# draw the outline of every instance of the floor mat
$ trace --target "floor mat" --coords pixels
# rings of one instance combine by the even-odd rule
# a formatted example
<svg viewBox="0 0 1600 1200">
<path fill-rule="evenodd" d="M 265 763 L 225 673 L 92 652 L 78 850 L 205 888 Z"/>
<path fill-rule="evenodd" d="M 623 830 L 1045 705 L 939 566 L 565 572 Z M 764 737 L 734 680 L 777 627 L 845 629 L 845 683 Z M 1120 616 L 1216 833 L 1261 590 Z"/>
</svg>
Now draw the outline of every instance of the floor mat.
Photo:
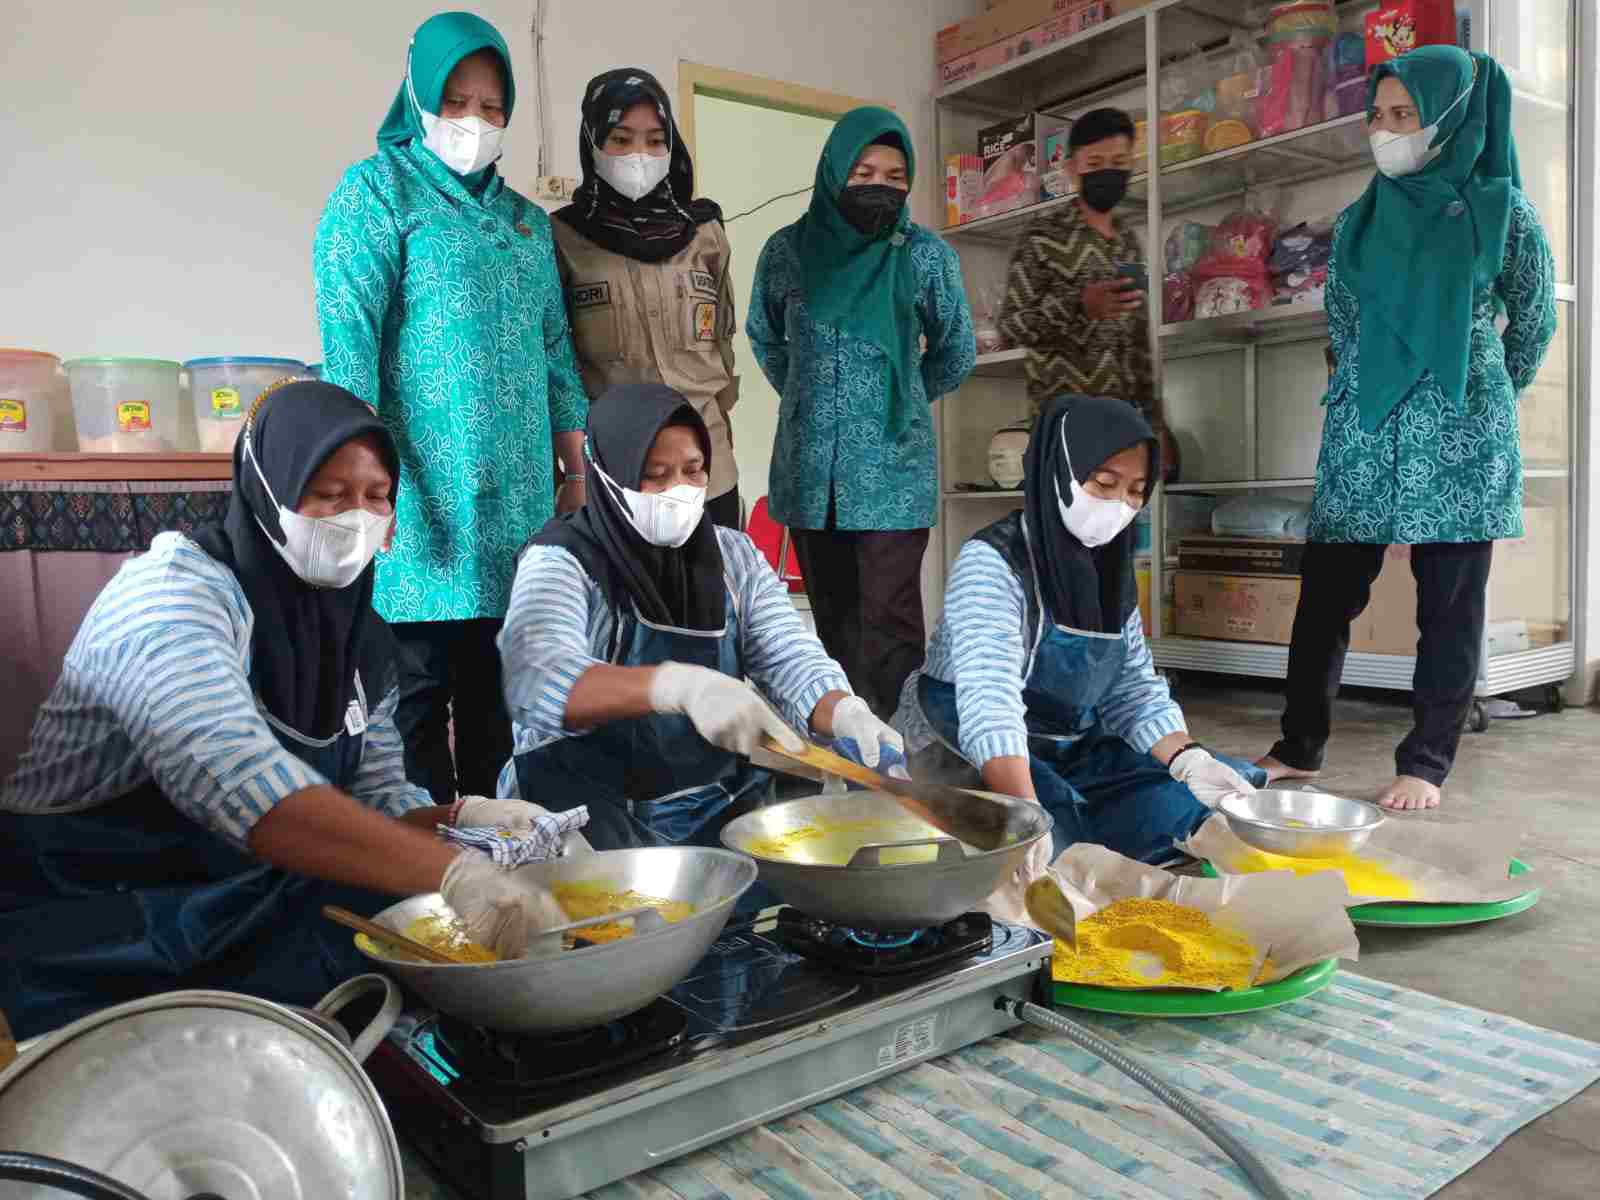
<svg viewBox="0 0 1600 1200">
<path fill-rule="evenodd" d="M 1080 1015 L 1084 1022 L 1205 1102 L 1262 1157 L 1294 1195 L 1311 1198 L 1419 1198 L 1429 1195 L 1482 1159 L 1514 1131 L 1569 1099 L 1600 1077 L 1600 1045 L 1404 989 L 1344 973 L 1324 992 L 1278 1009 L 1211 1020 L 1171 1021 Z M 1026 1027 L 926 1063 L 590 1194 L 596 1200 L 801 1200 L 805 1198 L 911 1198 L 1015 1200 L 1047 1196 L 1250 1200 L 1255 1194 L 1232 1163 L 1197 1132 L 1117 1071 L 1060 1038 Z M 448 1195 L 434 1188 L 408 1154 L 408 1199 Z"/>
</svg>

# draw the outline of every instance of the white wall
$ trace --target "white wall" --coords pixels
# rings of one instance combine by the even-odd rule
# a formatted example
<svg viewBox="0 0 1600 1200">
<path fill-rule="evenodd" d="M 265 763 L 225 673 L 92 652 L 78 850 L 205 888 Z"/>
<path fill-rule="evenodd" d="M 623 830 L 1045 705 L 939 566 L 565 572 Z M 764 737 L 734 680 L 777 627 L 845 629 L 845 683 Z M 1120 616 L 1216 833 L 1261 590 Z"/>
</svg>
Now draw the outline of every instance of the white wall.
<svg viewBox="0 0 1600 1200">
<path fill-rule="evenodd" d="M 740 399 L 732 414 L 732 429 L 744 505 L 749 512 L 759 497 L 769 494 L 771 457 L 777 428 L 779 397 L 756 363 L 744 330 L 759 255 L 769 237 L 807 212 L 809 192 L 773 201 L 774 196 L 808 187 L 818 158 L 834 124 L 832 120 L 705 96 L 696 96 L 697 169 L 700 189 L 723 205 L 727 233 L 732 253 L 731 270 L 739 330 L 734 339 L 735 369 L 740 379 Z"/>
<path fill-rule="evenodd" d="M 0 64 L 7 102 L 0 114 L 0 158 L 7 212 L 0 226 L 0 343 L 62 354 L 117 353 L 177 357 L 243 352 L 320 358 L 311 297 L 310 244 L 321 206 L 345 165 L 372 152 L 374 135 L 401 81 L 407 40 L 417 24 L 446 5 L 406 0 L 284 0 L 223 6 L 191 2 L 11 0 Z M 927 154 L 933 32 L 974 10 L 974 0 L 804 0 L 673 0 L 626 6 L 548 0 L 552 170 L 575 175 L 579 93 L 590 75 L 616 65 L 644 65 L 675 91 L 677 62 L 685 59 L 887 101 L 900 109 Z M 498 26 L 511 46 L 520 93 L 503 166 L 513 186 L 530 190 L 538 145 L 531 35 L 532 0 L 481 0 L 473 8 Z"/>
</svg>

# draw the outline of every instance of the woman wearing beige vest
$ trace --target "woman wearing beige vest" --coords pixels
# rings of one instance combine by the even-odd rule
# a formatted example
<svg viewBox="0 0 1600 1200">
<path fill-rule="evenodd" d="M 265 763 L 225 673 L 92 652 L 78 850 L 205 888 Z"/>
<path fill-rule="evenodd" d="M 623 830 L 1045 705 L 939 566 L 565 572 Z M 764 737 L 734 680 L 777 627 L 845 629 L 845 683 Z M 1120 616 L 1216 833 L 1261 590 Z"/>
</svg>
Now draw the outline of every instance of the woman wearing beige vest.
<svg viewBox="0 0 1600 1200">
<path fill-rule="evenodd" d="M 710 200 L 693 200 L 693 165 L 673 119 L 668 96 L 654 77 L 640 68 L 619 68 L 589 82 L 582 107 L 579 147 L 583 179 L 572 204 L 556 212 L 553 227 L 574 342 L 587 392 L 592 400 L 618 384 L 663 383 L 685 396 L 704 420 L 713 445 L 706 511 L 716 524 L 741 529 L 741 508 L 729 417 L 739 392 L 731 344 L 736 325 L 729 269 L 729 247 L 718 206 Z"/>
</svg>

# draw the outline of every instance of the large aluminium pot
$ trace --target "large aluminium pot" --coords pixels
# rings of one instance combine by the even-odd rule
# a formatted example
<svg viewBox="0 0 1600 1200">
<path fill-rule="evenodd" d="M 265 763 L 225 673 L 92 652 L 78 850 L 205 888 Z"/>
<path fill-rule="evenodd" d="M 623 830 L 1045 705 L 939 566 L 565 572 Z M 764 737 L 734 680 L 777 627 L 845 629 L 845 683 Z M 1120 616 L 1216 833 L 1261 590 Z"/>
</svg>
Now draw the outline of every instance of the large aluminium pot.
<svg viewBox="0 0 1600 1200">
<path fill-rule="evenodd" d="M 988 793 L 974 793 L 974 802 L 1000 805 L 1005 813 L 1006 845 L 986 853 L 950 838 L 906 812 L 894 796 L 884 792 L 856 791 L 840 794 L 822 794 L 763 807 L 731 821 L 721 834 L 724 845 L 756 858 L 762 879 L 784 902 L 811 916 L 854 928 L 881 931 L 901 931 L 940 925 L 976 908 L 1025 861 L 1029 849 L 1039 838 L 1051 836 L 1052 817 L 1038 804 Z M 840 830 L 845 843 L 827 847 L 836 853 L 819 855 L 808 850 L 819 839 L 802 838 L 779 850 L 773 841 L 810 830 Z"/>
<path fill-rule="evenodd" d="M 699 847 L 652 847 L 577 854 L 521 867 L 545 888 L 574 882 L 616 893 L 632 891 L 654 898 L 689 901 L 693 914 L 617 941 L 553 954 L 479 964 L 437 964 L 393 959 L 359 935 L 356 943 L 363 953 L 438 1010 L 450 1016 L 499 1032 L 548 1034 L 590 1028 L 640 1010 L 681 981 L 705 954 L 725 926 L 739 897 L 756 881 L 756 866 L 749 858 L 722 849 Z M 454 914 L 438 894 L 410 898 L 377 914 L 372 920 L 399 933 L 421 916 Z"/>
<path fill-rule="evenodd" d="M 98 1173 L 151 1200 L 182 1200 L 199 1195 L 284 1200 L 339 1196 L 351 1200 L 403 1200 L 404 1184 L 399 1151 L 385 1108 L 353 1052 L 320 1024 L 285 1006 L 231 992 L 188 990 L 161 994 L 96 1012 L 29 1044 L 28 1050 L 0 1075 L 0 1147 L 13 1155 L 0 1163 L 0 1192 L 8 1200 L 56 1200 L 61 1184 L 15 1182 L 26 1155 L 56 1159 L 75 1168 Z M 335 989 L 314 1011 L 328 1017 L 359 991 L 382 990 L 386 1003 L 355 1045 L 368 1050 L 385 1036 L 400 1008 L 399 990 L 381 976 L 369 975 Z"/>
</svg>

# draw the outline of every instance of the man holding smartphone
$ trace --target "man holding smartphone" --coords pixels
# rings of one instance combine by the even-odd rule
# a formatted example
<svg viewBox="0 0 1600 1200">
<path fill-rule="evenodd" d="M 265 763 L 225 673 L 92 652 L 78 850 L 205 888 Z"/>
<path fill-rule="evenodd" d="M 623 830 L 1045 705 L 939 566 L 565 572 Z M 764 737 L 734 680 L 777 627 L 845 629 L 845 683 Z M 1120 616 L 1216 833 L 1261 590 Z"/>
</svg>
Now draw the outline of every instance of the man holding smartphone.
<svg viewBox="0 0 1600 1200">
<path fill-rule="evenodd" d="M 1133 166 L 1134 124 L 1122 109 L 1104 108 L 1087 113 L 1070 127 L 1068 165 L 1076 196 L 1032 221 L 1012 255 L 1000 328 L 1013 345 L 1027 349 L 1025 372 L 1033 417 L 1049 399 L 1064 393 L 1112 396 L 1133 403 L 1161 435 L 1162 425 L 1157 409 L 1150 349 L 1144 254 L 1135 234 L 1114 212 L 1126 193 Z"/>
</svg>

